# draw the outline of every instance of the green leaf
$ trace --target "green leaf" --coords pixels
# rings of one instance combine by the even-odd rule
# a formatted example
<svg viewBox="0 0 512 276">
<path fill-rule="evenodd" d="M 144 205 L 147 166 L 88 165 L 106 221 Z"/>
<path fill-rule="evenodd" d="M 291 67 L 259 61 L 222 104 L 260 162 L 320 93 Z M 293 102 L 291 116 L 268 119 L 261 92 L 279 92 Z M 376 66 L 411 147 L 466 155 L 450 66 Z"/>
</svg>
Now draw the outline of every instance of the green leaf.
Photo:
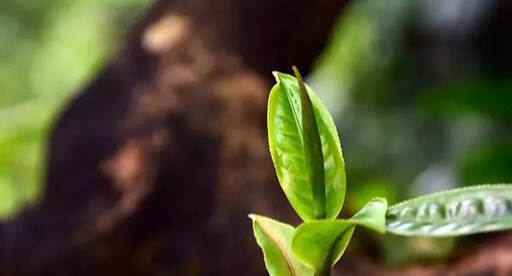
<svg viewBox="0 0 512 276">
<path fill-rule="evenodd" d="M 387 203 L 386 199 L 382 198 L 375 198 L 370 201 L 358 212 L 349 220 L 359 225 L 361 225 L 381 233 L 386 233 L 386 217 Z"/>
<path fill-rule="evenodd" d="M 291 244 L 291 240 L 294 229 L 292 226 L 262 216 L 254 215 L 249 216 L 253 221 L 253 230 L 258 244 L 262 249 L 267 270 L 271 276 L 313 276 L 313 271 L 298 261 L 293 255 L 290 248 Z"/>
<path fill-rule="evenodd" d="M 292 251 L 299 260 L 313 268 L 318 275 L 327 275 L 333 265 L 338 261 L 345 250 L 349 242 L 355 227 L 352 222 L 344 220 L 321 220 L 323 221 L 307 222 L 299 226 L 294 233 L 292 240 Z"/>
<path fill-rule="evenodd" d="M 301 75 L 296 67 L 293 68 L 299 87 L 301 101 L 302 121 L 302 129 L 304 150 L 306 163 L 310 166 L 311 172 L 309 181 L 312 187 L 313 201 L 315 205 L 316 218 L 323 219 L 327 217 L 326 210 L 325 188 L 324 163 L 321 142 L 316 121 L 316 117 L 313 108 L 312 103 Z"/>
<path fill-rule="evenodd" d="M 291 75 L 275 72 L 277 83 L 272 89 L 269 97 L 268 110 L 268 130 L 270 150 L 278 178 L 281 186 L 294 209 L 304 221 L 327 218 L 333 219 L 338 215 L 343 204 L 345 193 L 345 171 L 341 148 L 336 128 L 329 113 L 314 92 L 307 85 L 302 86 L 307 90 L 307 96 L 300 87 L 298 80 Z M 320 141 L 321 155 L 319 153 L 318 136 Z"/>
<path fill-rule="evenodd" d="M 457 189 L 424 196 L 403 202 L 388 208 L 386 222 L 387 231 L 401 235 L 431 236 L 435 237 L 454 236 L 502 230 L 512 229 L 512 185 L 483 185 Z"/>
</svg>

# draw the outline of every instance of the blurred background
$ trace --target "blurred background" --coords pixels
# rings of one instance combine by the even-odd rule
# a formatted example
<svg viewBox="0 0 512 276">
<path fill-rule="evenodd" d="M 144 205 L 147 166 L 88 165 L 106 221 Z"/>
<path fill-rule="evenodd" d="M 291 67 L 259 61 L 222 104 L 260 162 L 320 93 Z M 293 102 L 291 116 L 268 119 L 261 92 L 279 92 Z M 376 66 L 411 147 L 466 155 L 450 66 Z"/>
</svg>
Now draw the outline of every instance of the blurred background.
<svg viewBox="0 0 512 276">
<path fill-rule="evenodd" d="M 127 28 L 136 21 L 142 10 L 155 1 L 149 0 L 44 0 L 38 1 L 16 0 L 1 0 L 0 5 L 0 217 L 5 218 L 11 216 L 24 205 L 36 200 L 40 192 L 40 185 L 45 162 L 45 148 L 47 137 L 52 121 L 61 107 L 71 95 L 91 80 L 105 64 L 113 53 Z"/>
<path fill-rule="evenodd" d="M 505 0 L 395 0 L 391 1 L 360 0 L 352 2 L 339 18 L 325 50 L 317 61 L 308 80 L 333 113 L 341 135 L 348 175 L 347 210 L 356 210 L 372 197 L 384 196 L 392 203 L 405 198 L 444 189 L 486 183 L 512 182 L 512 37 L 509 33 L 512 19 L 512 2 Z M 41 181 L 45 166 L 47 136 L 53 120 L 64 102 L 78 89 L 88 83 L 114 52 L 125 31 L 154 0 L 39 0 L 1 0 L 0 5 L 0 217 L 6 219 L 41 196 Z M 437 260 L 449 257 L 458 242 L 454 240 L 407 239 L 387 236 L 374 238 L 383 240 L 377 248 L 387 262 L 401 264 L 407 262 Z"/>
</svg>

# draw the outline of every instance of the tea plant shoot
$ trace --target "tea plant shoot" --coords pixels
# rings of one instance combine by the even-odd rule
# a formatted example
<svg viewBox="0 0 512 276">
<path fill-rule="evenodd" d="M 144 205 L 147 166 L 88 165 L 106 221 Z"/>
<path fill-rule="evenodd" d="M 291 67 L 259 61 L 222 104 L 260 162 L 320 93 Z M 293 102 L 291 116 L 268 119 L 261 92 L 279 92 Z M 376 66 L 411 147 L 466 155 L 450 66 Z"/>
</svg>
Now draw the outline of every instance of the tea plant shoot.
<svg viewBox="0 0 512 276">
<path fill-rule="evenodd" d="M 512 184 L 484 185 L 457 189 L 424 196 L 389 206 L 385 198 L 376 198 L 370 201 L 350 219 L 338 219 L 345 197 L 346 186 L 345 165 L 337 129 L 329 112 L 312 89 L 306 85 L 297 69 L 293 67 L 295 77 L 284 73 L 274 72 L 276 83 L 269 94 L 267 119 L 269 146 L 279 183 L 292 207 L 304 222 L 296 227 L 259 215 L 251 214 L 255 238 L 262 250 L 267 271 L 272 276 L 327 276 L 331 274 L 331 269 L 341 257 L 348 245 L 356 226 L 362 226 L 383 234 L 387 232 L 399 235 L 440 237 L 465 235 L 483 232 L 512 229 Z"/>
</svg>

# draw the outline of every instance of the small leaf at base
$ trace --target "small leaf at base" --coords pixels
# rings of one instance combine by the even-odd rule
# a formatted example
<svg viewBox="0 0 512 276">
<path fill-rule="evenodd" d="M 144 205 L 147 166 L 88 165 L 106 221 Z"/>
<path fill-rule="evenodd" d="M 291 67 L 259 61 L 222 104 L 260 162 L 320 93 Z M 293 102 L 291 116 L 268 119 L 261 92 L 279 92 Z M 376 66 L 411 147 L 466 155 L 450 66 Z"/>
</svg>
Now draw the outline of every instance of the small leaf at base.
<svg viewBox="0 0 512 276">
<path fill-rule="evenodd" d="M 371 229 L 381 233 L 386 233 L 386 217 L 387 203 L 386 199 L 382 198 L 375 198 L 370 201 L 358 212 L 349 220 L 359 225 L 364 226 Z"/>
<path fill-rule="evenodd" d="M 291 240 L 294 230 L 292 226 L 282 223 L 272 219 L 252 214 L 248 216 L 253 220 L 253 226 L 254 234 L 258 244 L 262 249 L 267 270 L 271 276 L 313 276 L 312 270 L 301 263 L 294 257 L 291 251 Z"/>
</svg>

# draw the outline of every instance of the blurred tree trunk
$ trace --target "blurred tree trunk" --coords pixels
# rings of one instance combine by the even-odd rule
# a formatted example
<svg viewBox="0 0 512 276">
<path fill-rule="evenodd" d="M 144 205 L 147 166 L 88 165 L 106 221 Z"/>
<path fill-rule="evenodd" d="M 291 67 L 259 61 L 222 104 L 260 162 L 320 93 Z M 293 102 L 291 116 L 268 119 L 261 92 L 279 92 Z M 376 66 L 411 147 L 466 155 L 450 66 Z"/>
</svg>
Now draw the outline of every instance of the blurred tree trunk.
<svg viewBox="0 0 512 276">
<path fill-rule="evenodd" d="M 253 239 L 249 212 L 256 212 L 287 220 L 292 212 L 279 189 L 266 145 L 265 118 L 266 97 L 270 87 L 272 70 L 289 70 L 293 63 L 307 73 L 316 55 L 322 50 L 335 19 L 345 5 L 343 0 L 292 1 L 288 0 L 170 0 L 157 3 L 130 33 L 117 54 L 94 81 L 79 93 L 60 114 L 52 132 L 44 196 L 39 204 L 26 210 L 0 227 L 0 275 L 265 275 L 262 256 Z"/>
</svg>

